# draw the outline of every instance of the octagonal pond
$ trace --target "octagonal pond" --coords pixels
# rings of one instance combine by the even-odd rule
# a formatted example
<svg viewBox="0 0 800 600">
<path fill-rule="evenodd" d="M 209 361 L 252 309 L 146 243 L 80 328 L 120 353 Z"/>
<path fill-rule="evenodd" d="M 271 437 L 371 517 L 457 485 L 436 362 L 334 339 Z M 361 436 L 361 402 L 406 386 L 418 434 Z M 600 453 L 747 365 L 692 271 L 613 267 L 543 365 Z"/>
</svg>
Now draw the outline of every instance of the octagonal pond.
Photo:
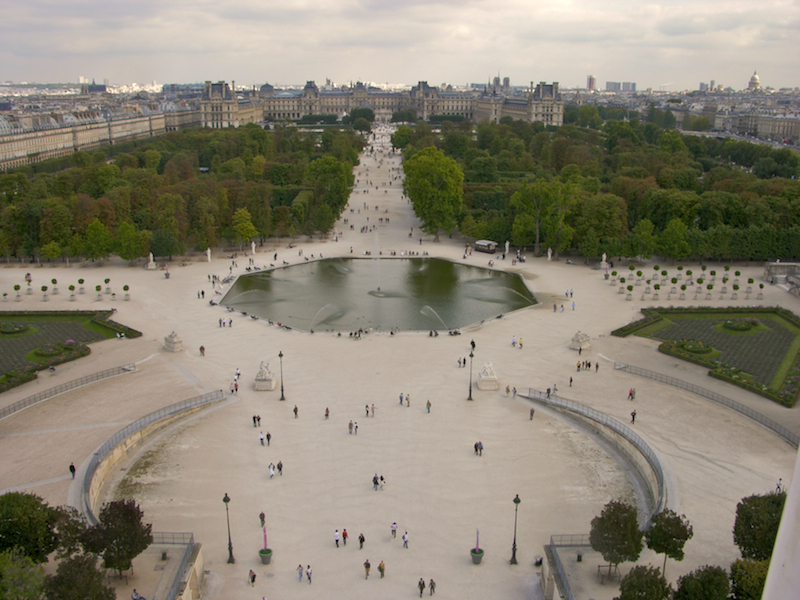
<svg viewBox="0 0 800 600">
<path fill-rule="evenodd" d="M 406 330 L 456 329 L 535 304 L 536 300 L 519 275 L 429 257 L 409 258 L 336 258 L 311 261 L 295 265 L 242 275 L 233 284 L 220 303 L 224 306 L 295 328 L 307 330 L 348 332 L 362 329 L 389 330 L 395 328 Z"/>
</svg>

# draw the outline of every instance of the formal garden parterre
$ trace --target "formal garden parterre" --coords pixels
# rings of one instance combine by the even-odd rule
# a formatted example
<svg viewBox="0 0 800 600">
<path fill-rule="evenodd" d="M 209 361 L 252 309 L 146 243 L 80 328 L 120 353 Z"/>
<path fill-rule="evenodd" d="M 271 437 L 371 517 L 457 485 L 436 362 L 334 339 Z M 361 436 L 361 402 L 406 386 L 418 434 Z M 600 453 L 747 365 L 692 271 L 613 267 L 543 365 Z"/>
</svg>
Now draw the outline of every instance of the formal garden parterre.
<svg viewBox="0 0 800 600">
<path fill-rule="evenodd" d="M 623 337 L 633 334 L 662 341 L 659 351 L 709 368 L 709 375 L 725 380 L 788 406 L 793 406 L 800 390 L 800 318 L 785 309 L 768 307 L 730 308 L 659 308 L 643 309 L 644 318 L 613 331 L 612 335 Z"/>
</svg>

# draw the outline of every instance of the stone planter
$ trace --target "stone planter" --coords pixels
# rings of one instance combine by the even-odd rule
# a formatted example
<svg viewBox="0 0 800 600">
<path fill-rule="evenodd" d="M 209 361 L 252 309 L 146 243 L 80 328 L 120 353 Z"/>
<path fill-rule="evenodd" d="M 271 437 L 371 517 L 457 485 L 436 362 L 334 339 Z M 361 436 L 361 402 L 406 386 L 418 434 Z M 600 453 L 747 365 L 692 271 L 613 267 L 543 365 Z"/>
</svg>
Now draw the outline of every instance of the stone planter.
<svg viewBox="0 0 800 600">
<path fill-rule="evenodd" d="M 52 291 L 52 295 L 58 295 L 58 289 L 57 287 L 53 287 Z"/>
<path fill-rule="evenodd" d="M 628 301 L 632 301 L 633 299 L 633 297 L 631 293 L 628 293 L 626 296 L 626 300 Z"/>
<path fill-rule="evenodd" d="M 97 301 L 102 301 L 103 299 L 103 295 L 102 293 L 98 293 L 97 296 Z"/>
<path fill-rule="evenodd" d="M 710 300 L 712 299 L 712 295 L 711 292 L 708 292 L 706 295 L 706 300 Z"/>
<path fill-rule="evenodd" d="M 731 296 L 731 300 L 738 300 L 738 292 L 733 292 Z"/>
<path fill-rule="evenodd" d="M 3 297 L 3 302 L 7 302 L 8 301 L 8 297 L 6 296 Z"/>
<path fill-rule="evenodd" d="M 697 295 L 698 294 L 702 293 L 702 287 L 700 286 L 698 286 L 696 290 Z"/>
<path fill-rule="evenodd" d="M 48 296 L 47 294 L 43 294 L 43 301 L 48 301 Z"/>
<path fill-rule="evenodd" d="M 110 286 L 107 286 L 105 289 L 105 294 L 112 294 Z"/>
<path fill-rule="evenodd" d="M 471 555 L 473 564 L 480 564 L 482 560 L 484 553 L 483 549 L 471 549 L 470 553 Z"/>
<path fill-rule="evenodd" d="M 637 286 L 641 286 L 642 282 L 642 281 L 638 279 L 636 280 L 634 285 Z"/>
<path fill-rule="evenodd" d="M 757 296 L 758 301 L 759 300 L 763 300 L 763 293 L 761 292 L 759 292 Z"/>
<path fill-rule="evenodd" d="M 130 299 L 130 295 L 129 293 L 125 293 L 124 295 L 124 299 L 125 301 L 129 301 Z"/>
<path fill-rule="evenodd" d="M 748 286 L 746 289 L 746 292 L 747 294 L 752 293 L 752 286 Z"/>
<path fill-rule="evenodd" d="M 677 288 L 676 286 L 672 286 L 670 291 L 670 295 L 671 294 L 677 293 Z"/>
<path fill-rule="evenodd" d="M 70 301 L 75 301 L 76 299 L 76 297 L 74 293 L 71 293 L 70 296 Z"/>
<path fill-rule="evenodd" d="M 620 287 L 618 292 L 619 294 L 623 294 L 625 293 L 625 289 L 624 287 Z"/>
<path fill-rule="evenodd" d="M 722 290 L 721 291 L 722 294 L 724 294 L 728 292 L 727 287 L 728 286 L 723 286 Z"/>
<path fill-rule="evenodd" d="M 22 301 L 21 295 L 19 294 L 17 294 L 15 298 L 15 301 L 19 302 Z"/>
<path fill-rule="evenodd" d="M 26 287 L 26 294 L 28 295 L 32 295 L 33 291 L 32 288 L 28 287 L 27 289 Z"/>
<path fill-rule="evenodd" d="M 85 289 L 82 285 L 79 289 L 79 294 L 83 294 L 85 293 Z"/>
<path fill-rule="evenodd" d="M 679 297 L 680 300 L 685 300 L 686 298 L 686 294 L 683 292 L 682 292 Z"/>
<path fill-rule="evenodd" d="M 259 556 L 262 564 L 267 565 L 271 563 L 272 549 L 260 549 L 259 552 Z"/>
<path fill-rule="evenodd" d="M 654 301 L 658 301 L 659 299 L 659 293 L 657 292 L 656 291 L 653 295 L 653 299 Z"/>
</svg>

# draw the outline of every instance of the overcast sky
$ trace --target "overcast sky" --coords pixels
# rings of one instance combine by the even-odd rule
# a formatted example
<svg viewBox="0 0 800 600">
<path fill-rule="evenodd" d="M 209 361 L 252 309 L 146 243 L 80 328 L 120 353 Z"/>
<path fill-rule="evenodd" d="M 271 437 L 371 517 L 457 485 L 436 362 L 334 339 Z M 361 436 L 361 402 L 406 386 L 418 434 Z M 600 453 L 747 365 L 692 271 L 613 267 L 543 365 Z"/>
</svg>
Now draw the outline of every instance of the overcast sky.
<svg viewBox="0 0 800 600">
<path fill-rule="evenodd" d="M 601 90 L 607 81 L 635 81 L 639 89 L 696 89 L 701 80 L 743 89 L 756 69 L 764 87 L 794 87 L 800 85 L 800 2 L 793 0 L 459 0 L 0 0 L 0 81 L 77 82 L 79 76 L 113 83 L 186 83 L 216 80 L 236 80 L 236 85 L 285 84 L 364 81 L 413 84 L 423 79 L 433 86 L 445 82 L 457 85 L 509 76 L 512 85 L 557 81 L 564 87 L 585 87 L 587 74 L 593 74 Z"/>
</svg>

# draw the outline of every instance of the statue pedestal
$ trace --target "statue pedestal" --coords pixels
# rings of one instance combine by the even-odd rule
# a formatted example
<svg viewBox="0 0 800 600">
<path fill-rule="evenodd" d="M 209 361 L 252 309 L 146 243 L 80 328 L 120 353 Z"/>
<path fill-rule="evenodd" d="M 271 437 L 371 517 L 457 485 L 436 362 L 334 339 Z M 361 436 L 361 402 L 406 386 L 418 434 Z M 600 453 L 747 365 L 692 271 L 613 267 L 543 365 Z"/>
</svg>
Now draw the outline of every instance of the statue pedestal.
<svg viewBox="0 0 800 600">
<path fill-rule="evenodd" d="M 478 389 L 483 391 L 500 390 L 500 386 L 499 381 L 496 375 L 485 375 L 481 372 L 478 377 Z"/>
<path fill-rule="evenodd" d="M 183 350 L 182 342 L 174 332 L 164 338 L 164 347 L 167 351 L 172 352 L 178 352 Z"/>
<path fill-rule="evenodd" d="M 590 336 L 588 334 L 578 331 L 572 339 L 569 344 L 569 348 L 575 350 L 581 350 L 590 348 L 591 346 Z"/>
<path fill-rule="evenodd" d="M 276 383 L 274 377 L 270 376 L 263 379 L 256 378 L 254 385 L 254 389 L 257 391 L 272 391 L 276 388 Z"/>
<path fill-rule="evenodd" d="M 157 263 L 153 262 L 148 262 L 145 268 L 148 270 L 156 270 L 157 266 Z"/>
</svg>

